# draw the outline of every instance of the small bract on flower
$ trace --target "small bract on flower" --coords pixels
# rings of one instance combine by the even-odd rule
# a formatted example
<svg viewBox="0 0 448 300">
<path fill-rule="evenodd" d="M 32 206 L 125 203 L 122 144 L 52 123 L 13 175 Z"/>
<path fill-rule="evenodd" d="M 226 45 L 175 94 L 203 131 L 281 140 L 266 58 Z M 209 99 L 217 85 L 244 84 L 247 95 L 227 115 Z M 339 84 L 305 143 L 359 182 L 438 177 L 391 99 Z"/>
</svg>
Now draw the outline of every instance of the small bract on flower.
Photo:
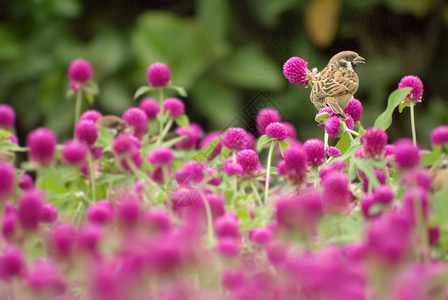
<svg viewBox="0 0 448 300">
<path fill-rule="evenodd" d="M 423 84 L 419 77 L 413 75 L 409 75 L 404 77 L 399 81 L 398 88 L 400 88 L 411 87 L 412 89 L 410 93 L 407 96 L 404 101 L 409 102 L 420 102 L 422 98 L 423 94 Z"/>
<path fill-rule="evenodd" d="M 311 72 L 307 67 L 309 63 L 301 58 L 297 57 L 292 57 L 287 60 L 283 66 L 283 73 L 286 79 L 290 82 L 297 85 L 308 86 L 310 82 L 309 76 Z"/>
</svg>

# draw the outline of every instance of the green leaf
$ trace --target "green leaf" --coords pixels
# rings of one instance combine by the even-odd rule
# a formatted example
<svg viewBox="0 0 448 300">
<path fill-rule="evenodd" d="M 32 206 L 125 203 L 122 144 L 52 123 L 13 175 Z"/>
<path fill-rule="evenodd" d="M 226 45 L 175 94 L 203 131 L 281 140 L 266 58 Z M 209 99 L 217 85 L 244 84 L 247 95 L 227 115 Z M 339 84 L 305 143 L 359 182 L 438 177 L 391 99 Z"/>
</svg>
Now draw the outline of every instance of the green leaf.
<svg viewBox="0 0 448 300">
<path fill-rule="evenodd" d="M 380 184 L 377 177 L 376 176 L 374 171 L 374 167 L 369 164 L 367 160 L 364 160 L 356 159 L 354 162 L 357 168 L 359 169 L 366 174 L 367 177 L 370 185 L 374 188 L 378 187 Z"/>
<path fill-rule="evenodd" d="M 178 86 L 173 85 L 169 84 L 171 85 L 167 85 L 167 88 L 174 90 L 182 97 L 186 97 L 188 96 L 186 91 L 185 88 Z"/>
<path fill-rule="evenodd" d="M 91 81 L 82 87 L 87 92 L 87 94 L 92 94 L 90 95 L 95 96 L 99 94 L 99 88 L 96 82 L 92 81 Z"/>
<path fill-rule="evenodd" d="M 196 8 L 197 14 L 197 18 L 206 34 L 212 41 L 218 42 L 225 39 L 225 36 L 227 32 L 230 17 L 229 13 L 228 0 L 198 0 Z"/>
<path fill-rule="evenodd" d="M 421 153 L 421 157 L 420 166 L 425 167 L 431 166 L 435 164 L 438 160 L 439 159 L 442 152 L 441 149 L 441 147 L 435 147 L 433 151 L 428 153 Z"/>
<path fill-rule="evenodd" d="M 322 112 L 324 113 L 321 113 L 317 115 L 316 114 L 315 120 L 316 122 L 321 123 L 329 118 L 329 114 L 326 112 Z"/>
<path fill-rule="evenodd" d="M 375 122 L 374 127 L 379 127 L 383 129 L 383 130 L 387 130 L 390 126 L 392 123 L 392 116 L 395 109 L 404 100 L 408 94 L 412 89 L 413 88 L 401 88 L 403 89 L 398 89 L 391 93 L 388 99 L 387 107 L 385 111 L 377 118 Z"/>
<path fill-rule="evenodd" d="M 187 115 L 184 114 L 178 117 L 179 118 L 174 119 L 175 123 L 179 126 L 187 128 L 188 131 L 189 129 L 189 123 L 190 125 L 189 119 Z"/>
<path fill-rule="evenodd" d="M 257 151 L 259 151 L 268 143 L 274 140 L 275 139 L 271 137 L 265 134 L 266 135 L 263 135 L 258 139 L 256 149 L 257 147 Z"/>
<path fill-rule="evenodd" d="M 26 147 L 21 147 L 18 145 L 12 142 L 8 141 L 0 141 L 0 149 L 13 151 L 16 152 L 27 152 L 28 150 L 28 148 Z"/>
<path fill-rule="evenodd" d="M 340 150 L 343 156 L 344 153 L 345 154 L 350 147 L 351 143 L 350 144 L 350 139 L 348 134 L 345 134 L 338 142 L 336 145 L 336 148 Z"/>
<path fill-rule="evenodd" d="M 251 219 L 251 218 L 249 214 L 246 210 L 239 208 L 234 211 L 236 215 L 240 218 L 247 219 Z"/>
<path fill-rule="evenodd" d="M 141 96 L 150 91 L 154 89 L 154 88 L 147 86 L 142 86 L 138 88 L 135 93 L 133 99 L 135 100 L 139 98 Z"/>
<path fill-rule="evenodd" d="M 410 102 L 402 102 L 399 106 L 399 113 L 403 113 L 402 112 L 405 107 L 409 107 L 411 106 Z"/>
<path fill-rule="evenodd" d="M 213 151 L 220 141 L 222 137 L 220 136 L 219 136 L 216 138 L 210 143 L 195 155 L 191 158 L 188 160 L 195 160 L 200 162 L 204 162 L 210 155 Z"/>
<path fill-rule="evenodd" d="M 112 149 L 112 145 L 114 137 L 113 135 L 108 129 L 101 126 L 98 126 L 98 134 L 99 132 L 98 138 L 96 144 L 100 147 L 107 151 Z"/>
<path fill-rule="evenodd" d="M 131 177 L 127 174 L 111 174 L 105 173 L 107 174 L 103 174 L 100 178 L 95 181 L 97 185 L 110 184 L 116 183 L 116 182 L 120 181 L 124 181 L 125 179 Z"/>
<path fill-rule="evenodd" d="M 69 88 L 66 93 L 66 98 L 68 99 L 74 97 L 76 94 L 73 90 Z"/>
<path fill-rule="evenodd" d="M 281 140 L 280 142 L 279 140 L 280 151 L 282 155 L 283 156 L 285 149 L 289 146 L 287 142 L 283 140 Z"/>
<path fill-rule="evenodd" d="M 91 106 L 94 102 L 94 98 L 93 94 L 87 93 L 85 94 L 87 101 L 88 99 L 88 101 Z"/>
<path fill-rule="evenodd" d="M 434 196 L 432 203 L 433 207 L 433 211 L 435 215 L 439 217 L 442 221 L 442 226 L 446 228 L 448 228 L 448 200 L 447 202 L 448 196 L 448 188 L 445 188 L 435 193 Z"/>
<path fill-rule="evenodd" d="M 354 145 L 350 146 L 342 156 L 336 158 L 335 160 L 345 161 L 346 160 L 351 158 L 354 154 L 362 145 L 360 144 L 352 144 Z"/>
<path fill-rule="evenodd" d="M 230 149 L 226 147 L 222 147 L 221 154 L 226 157 L 231 153 L 231 150 Z"/>
</svg>

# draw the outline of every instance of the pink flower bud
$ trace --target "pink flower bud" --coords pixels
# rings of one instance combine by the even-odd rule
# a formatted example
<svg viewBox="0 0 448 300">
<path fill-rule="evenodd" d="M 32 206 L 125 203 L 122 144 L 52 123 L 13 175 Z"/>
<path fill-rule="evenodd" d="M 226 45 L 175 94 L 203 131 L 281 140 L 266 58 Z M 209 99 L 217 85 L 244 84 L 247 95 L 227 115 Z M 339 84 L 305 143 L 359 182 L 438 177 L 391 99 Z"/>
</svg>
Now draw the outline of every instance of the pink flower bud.
<svg viewBox="0 0 448 300">
<path fill-rule="evenodd" d="M 264 108 L 266 109 L 261 109 L 258 113 L 256 117 L 256 121 L 257 129 L 258 133 L 261 135 L 265 134 L 265 130 L 267 126 L 271 123 L 276 122 L 281 122 L 281 117 L 278 111 L 272 108 Z"/>
<path fill-rule="evenodd" d="M 288 132 L 286 126 L 283 124 L 279 122 L 273 122 L 266 126 L 265 131 L 266 135 L 267 135 L 274 138 L 278 140 L 284 140 L 288 136 Z"/>
<path fill-rule="evenodd" d="M 83 166 L 85 163 L 88 151 L 87 145 L 83 143 L 75 140 L 71 140 L 71 141 L 66 142 L 62 151 L 62 156 L 64 160 L 65 161 L 69 164 L 80 166 Z"/>
</svg>

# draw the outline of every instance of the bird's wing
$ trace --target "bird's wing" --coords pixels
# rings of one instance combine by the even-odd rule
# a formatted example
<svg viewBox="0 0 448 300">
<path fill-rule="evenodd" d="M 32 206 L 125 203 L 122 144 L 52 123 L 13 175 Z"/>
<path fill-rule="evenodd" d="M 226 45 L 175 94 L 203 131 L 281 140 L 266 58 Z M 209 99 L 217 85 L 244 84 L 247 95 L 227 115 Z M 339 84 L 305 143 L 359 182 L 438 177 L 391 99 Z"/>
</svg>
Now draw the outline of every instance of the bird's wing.
<svg viewBox="0 0 448 300">
<path fill-rule="evenodd" d="M 313 85 L 311 93 L 311 98 L 318 99 L 329 97 L 334 97 L 341 96 L 349 94 L 354 94 L 357 90 L 359 85 L 359 81 L 358 77 L 356 73 L 344 68 L 340 67 L 336 65 L 329 65 L 325 68 L 324 68 L 316 79 Z"/>
</svg>

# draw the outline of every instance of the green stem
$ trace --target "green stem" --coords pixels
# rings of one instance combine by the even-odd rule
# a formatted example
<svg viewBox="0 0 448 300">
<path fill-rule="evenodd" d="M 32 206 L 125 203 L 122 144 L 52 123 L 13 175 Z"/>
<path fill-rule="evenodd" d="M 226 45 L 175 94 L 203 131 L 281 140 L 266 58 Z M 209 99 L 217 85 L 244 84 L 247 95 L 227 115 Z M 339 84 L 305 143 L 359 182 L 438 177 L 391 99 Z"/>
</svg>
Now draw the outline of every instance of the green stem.
<svg viewBox="0 0 448 300">
<path fill-rule="evenodd" d="M 75 107 L 75 114 L 74 125 L 74 129 L 76 128 L 76 124 L 77 124 L 80 117 L 81 112 L 82 96 L 82 89 L 80 86 L 76 94 Z"/>
<path fill-rule="evenodd" d="M 129 166 L 134 174 L 138 177 L 144 180 L 148 183 L 161 194 L 165 196 L 166 197 L 167 196 L 165 192 L 152 180 L 142 171 L 139 169 L 137 167 L 132 160 L 133 159 L 127 158 L 126 157 L 126 161 Z"/>
<path fill-rule="evenodd" d="M 422 257 L 422 261 L 425 263 L 429 262 L 430 258 L 429 248 L 428 241 L 429 241 L 426 223 L 423 208 L 422 201 L 417 197 L 413 197 L 414 211 L 418 236 L 417 243 L 418 244 L 417 249 L 421 249 L 423 252 Z"/>
<path fill-rule="evenodd" d="M 267 203 L 268 199 L 269 191 L 270 173 L 272 157 L 273 151 L 276 144 L 275 141 L 271 141 L 269 150 L 268 155 L 267 162 L 266 177 L 265 186 L 264 199 L 264 203 Z"/>
<path fill-rule="evenodd" d="M 161 144 L 162 140 L 162 135 L 164 126 L 165 116 L 163 105 L 164 97 L 164 92 L 163 88 L 159 88 L 159 102 L 160 110 L 159 129 L 159 137 L 157 141 L 157 145 L 159 146 Z"/>
<path fill-rule="evenodd" d="M 163 130 L 162 134 L 160 135 L 158 140 L 159 144 L 163 143 L 164 138 L 168 132 L 171 127 L 173 123 L 173 119 L 171 117 L 168 122 L 167 123 L 167 124 Z"/>
<path fill-rule="evenodd" d="M 414 108 L 415 104 L 416 103 L 412 102 L 410 104 L 410 113 L 411 123 L 412 137 L 414 146 L 418 145 L 417 144 L 416 135 L 415 123 Z"/>
<path fill-rule="evenodd" d="M 263 203 L 261 198 L 255 185 L 254 181 L 251 180 L 250 183 L 250 185 L 255 195 L 257 202 L 261 208 L 262 206 L 263 208 Z"/>
<path fill-rule="evenodd" d="M 328 145 L 329 136 L 327 132 L 325 130 L 324 137 L 324 145 L 325 149 L 328 148 L 329 144 Z"/>
<path fill-rule="evenodd" d="M 212 248 L 215 244 L 215 240 L 213 228 L 213 222 L 212 215 L 211 211 L 210 206 L 201 189 L 200 195 L 201 193 L 201 198 L 203 202 L 206 211 L 207 221 L 207 227 L 208 241 L 211 247 L 212 245 Z"/>
<path fill-rule="evenodd" d="M 96 194 L 95 175 L 95 171 L 94 169 L 92 155 L 90 151 L 89 150 L 87 156 L 88 160 L 89 172 L 90 177 L 90 181 L 91 189 L 92 199 L 95 204 L 96 201 Z"/>
</svg>

